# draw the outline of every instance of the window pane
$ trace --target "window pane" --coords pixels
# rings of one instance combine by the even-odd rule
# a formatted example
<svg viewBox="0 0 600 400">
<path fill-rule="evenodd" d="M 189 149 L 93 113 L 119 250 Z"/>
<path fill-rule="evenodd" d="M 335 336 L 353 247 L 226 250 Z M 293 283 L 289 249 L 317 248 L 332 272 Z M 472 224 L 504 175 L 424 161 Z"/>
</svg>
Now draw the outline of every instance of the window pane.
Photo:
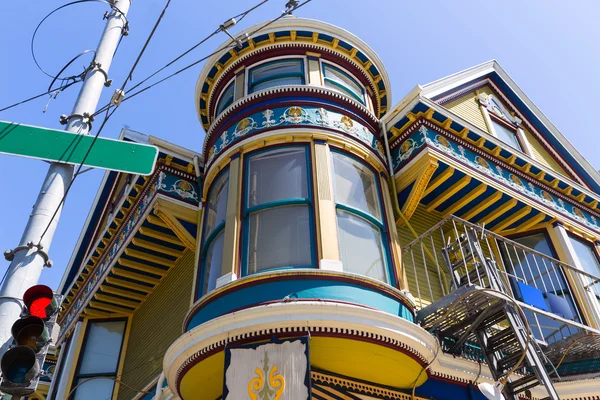
<svg viewBox="0 0 600 400">
<path fill-rule="evenodd" d="M 569 236 L 577 256 L 584 270 L 588 273 L 600 278 L 600 264 L 594 250 L 593 251 L 592 245 L 572 236 Z"/>
<path fill-rule="evenodd" d="M 371 277 L 381 281 L 387 282 L 387 275 L 385 271 L 385 261 L 380 230 L 365 220 L 342 210 L 337 210 L 338 224 L 338 234 L 341 259 L 345 271 L 351 272 Z"/>
<path fill-rule="evenodd" d="M 229 84 L 229 85 L 223 92 L 219 101 L 216 108 L 216 115 L 220 114 L 223 110 L 233 103 L 235 88 L 234 82 L 233 82 Z"/>
<path fill-rule="evenodd" d="M 363 97 L 363 89 L 361 85 L 353 78 L 347 74 L 342 71 L 327 65 L 324 65 L 323 69 L 325 78 L 325 86 L 340 91 L 344 92 L 352 97 L 356 97 L 362 101 Z M 338 84 L 338 85 L 333 84 L 332 81 Z M 337 86 L 339 85 L 343 87 Z"/>
<path fill-rule="evenodd" d="M 216 226 L 225 221 L 228 195 L 228 182 L 229 172 L 226 171 L 213 183 L 208 196 L 207 207 L 206 209 L 207 215 L 205 230 L 205 238 L 209 235 Z"/>
<path fill-rule="evenodd" d="M 499 140 L 520 151 L 522 151 L 522 148 L 519 142 L 515 132 L 498 122 L 491 118 L 492 123 L 495 132 Z"/>
<path fill-rule="evenodd" d="M 83 378 L 76 380 L 77 384 L 82 384 L 76 390 L 74 398 L 76 400 L 104 400 L 111 399 L 115 381 L 110 378 L 103 379 L 99 378 L 88 380 L 90 378 Z"/>
<path fill-rule="evenodd" d="M 269 63 L 256 67 L 251 70 L 251 76 L 252 82 L 260 81 L 272 77 L 279 75 L 288 74 L 302 74 L 302 60 L 283 60 L 272 63 Z"/>
<path fill-rule="evenodd" d="M 302 60 L 283 60 L 266 64 L 253 68 L 250 72 L 250 81 L 249 93 L 275 86 L 285 85 L 304 84 L 304 74 L 302 66 Z"/>
<path fill-rule="evenodd" d="M 568 308 L 576 321 L 578 320 L 576 307 L 570 289 L 565 280 L 560 265 L 538 255 L 526 251 L 507 242 L 501 243 L 500 248 L 504 264 L 511 275 L 508 275 L 510 284 L 518 299 L 526 302 L 520 291 L 518 282 L 537 289 L 541 291 L 546 299 L 548 310 L 552 311 L 548 298 L 554 296 L 558 296 L 564 299 Z M 532 312 L 526 311 L 527 319 L 536 338 L 548 342 L 552 342 L 574 333 L 573 328 L 566 328 L 564 324 L 540 314 L 534 316 Z M 555 256 L 546 237 L 547 236 L 542 233 L 512 239 L 516 242 L 551 257 Z"/>
<path fill-rule="evenodd" d="M 312 266 L 309 220 L 309 206 L 301 206 L 287 206 L 267 209 L 253 213 L 249 216 L 248 253 L 247 259 L 248 273 L 250 274 L 277 267 L 306 266 Z"/>
<path fill-rule="evenodd" d="M 125 325 L 125 321 L 109 321 L 107 322 L 94 322 L 90 327 L 87 334 L 85 349 L 78 374 L 98 374 L 115 373 L 117 369 Z"/>
<path fill-rule="evenodd" d="M 253 86 L 251 93 L 255 92 L 272 87 L 286 85 L 299 85 L 303 84 L 303 78 L 299 77 L 282 77 L 284 78 L 279 78 L 266 81 Z"/>
<path fill-rule="evenodd" d="M 374 173 L 361 163 L 347 156 L 332 152 L 335 178 L 335 196 L 336 202 L 361 210 L 381 220 L 381 213 L 378 196 L 378 190 Z"/>
<path fill-rule="evenodd" d="M 204 267 L 204 286 L 202 294 L 206 294 L 216 288 L 216 280 L 221 276 L 223 255 L 224 237 L 224 230 L 222 230 L 212 241 L 207 250 Z"/>
<path fill-rule="evenodd" d="M 306 148 L 284 148 L 263 153 L 253 156 L 249 159 L 248 196 L 248 206 L 251 207 L 265 203 L 293 198 L 308 198 L 306 152 Z"/>
</svg>

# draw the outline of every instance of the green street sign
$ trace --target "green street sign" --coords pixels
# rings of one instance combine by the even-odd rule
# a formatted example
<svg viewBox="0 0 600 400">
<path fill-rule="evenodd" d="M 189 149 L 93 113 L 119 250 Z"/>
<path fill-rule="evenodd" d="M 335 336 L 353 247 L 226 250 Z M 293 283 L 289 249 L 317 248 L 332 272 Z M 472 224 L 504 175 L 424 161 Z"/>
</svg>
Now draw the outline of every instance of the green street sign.
<svg viewBox="0 0 600 400">
<path fill-rule="evenodd" d="M 94 137 L 89 135 L 75 134 L 60 130 L 50 129 L 0 121 L 0 153 L 9 154 L 77 165 L 81 164 L 86 154 L 92 145 Z M 158 148 L 151 145 L 142 144 L 98 137 L 83 164 L 92 167 L 143 175 L 148 175 L 152 173 L 158 154 Z"/>
</svg>

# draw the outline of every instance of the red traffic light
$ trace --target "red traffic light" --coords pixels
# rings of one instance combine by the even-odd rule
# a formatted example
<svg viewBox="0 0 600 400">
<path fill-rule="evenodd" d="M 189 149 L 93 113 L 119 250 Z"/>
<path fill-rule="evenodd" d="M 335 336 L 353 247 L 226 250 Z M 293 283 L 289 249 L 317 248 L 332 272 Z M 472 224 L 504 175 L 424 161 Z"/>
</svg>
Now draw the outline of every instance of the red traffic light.
<svg viewBox="0 0 600 400">
<path fill-rule="evenodd" d="M 30 314 L 43 319 L 47 319 L 57 310 L 57 304 L 52 290 L 48 287 L 44 285 L 35 285 L 30 288 L 24 293 L 23 300 Z"/>
</svg>

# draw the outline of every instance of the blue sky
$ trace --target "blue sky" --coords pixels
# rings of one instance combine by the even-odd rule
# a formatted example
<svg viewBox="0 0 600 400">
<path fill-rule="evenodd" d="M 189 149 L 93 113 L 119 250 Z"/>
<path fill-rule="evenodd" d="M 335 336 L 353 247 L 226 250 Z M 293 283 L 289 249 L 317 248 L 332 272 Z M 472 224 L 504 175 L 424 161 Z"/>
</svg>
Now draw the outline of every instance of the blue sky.
<svg viewBox="0 0 600 400">
<path fill-rule="evenodd" d="M 496 59 L 536 104 L 596 168 L 600 168 L 597 138 L 595 103 L 600 89 L 600 26 L 597 22 L 600 6 L 598 1 L 567 2 L 550 0 L 506 1 L 450 1 L 407 2 L 396 0 L 315 0 L 297 12 L 298 16 L 320 19 L 351 31 L 374 48 L 384 63 L 392 83 L 392 105 L 417 84 L 423 84 L 491 59 Z M 104 137 L 117 137 L 124 125 L 200 152 L 204 133 L 194 111 L 194 86 L 202 64 L 126 103 L 116 112 L 103 131 Z M 0 108 L 47 90 L 50 80 L 37 69 L 30 54 L 30 38 L 38 22 L 49 12 L 68 0 L 19 0 L 3 4 L 3 21 L 0 27 L 2 61 L 0 65 Z M 258 0 L 222 0 L 215 2 L 200 0 L 173 0 L 163 21 L 134 75 L 133 83 L 142 79 L 217 28 L 220 23 L 256 4 Z M 68 60 L 83 50 L 95 48 L 104 24 L 101 17 L 107 7 L 99 2 L 70 7 L 55 14 L 42 26 L 35 44 L 38 58 L 45 69 L 56 74 Z M 3 188 L 0 200 L 0 249 L 13 248 L 18 242 L 47 169 L 47 163 L 0 154 L 0 180 Z M 72 253 L 104 172 L 93 170 L 79 177 L 70 193 L 50 251 L 55 267 L 42 273 L 41 282 L 56 288 Z M 131 34 L 124 39 L 110 71 L 110 77 L 120 86 L 164 5 L 164 0 L 133 1 L 129 16 Z M 0 120 L 61 129 L 57 117 L 70 111 L 80 86 L 75 86 L 51 101 L 45 114 L 46 97 L 1 113 Z M 233 28 L 233 32 L 279 15 L 287 0 L 271 0 Z M 183 59 L 177 66 L 183 66 L 209 53 L 228 38 L 221 34 Z M 69 72 L 77 73 L 92 60 L 88 57 L 76 62 Z M 101 105 L 108 101 L 112 92 L 104 90 Z M 9 263 L 0 259 L 0 276 Z"/>
</svg>

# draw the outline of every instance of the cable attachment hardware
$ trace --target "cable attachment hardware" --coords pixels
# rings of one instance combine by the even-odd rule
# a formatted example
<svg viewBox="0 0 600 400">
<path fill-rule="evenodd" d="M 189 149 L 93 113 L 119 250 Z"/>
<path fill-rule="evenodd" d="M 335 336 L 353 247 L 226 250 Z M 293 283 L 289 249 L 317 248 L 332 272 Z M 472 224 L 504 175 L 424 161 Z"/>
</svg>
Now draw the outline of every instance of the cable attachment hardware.
<svg viewBox="0 0 600 400">
<path fill-rule="evenodd" d="M 35 253 L 39 254 L 44 260 L 44 266 L 50 268 L 53 266 L 53 262 L 49 258 L 48 254 L 43 250 L 43 245 L 39 244 L 35 244 L 31 241 L 24 245 L 18 246 L 14 249 L 8 249 L 4 251 L 4 256 L 7 261 L 12 261 L 14 258 L 17 252 L 24 250 L 29 250 L 34 248 L 36 249 Z"/>
<path fill-rule="evenodd" d="M 112 80 L 108 78 L 108 73 L 103 69 L 101 63 L 97 63 L 95 59 L 90 62 L 90 64 L 85 70 L 83 74 L 83 79 L 85 79 L 88 73 L 92 71 L 96 70 L 100 72 L 104 75 L 105 81 L 104 86 L 109 88 L 112 84 Z"/>
<path fill-rule="evenodd" d="M 121 32 L 122 36 L 128 36 L 129 34 L 130 26 L 129 28 L 129 23 L 130 22 L 126 21 L 121 29 Z"/>
<path fill-rule="evenodd" d="M 298 0 L 289 0 L 285 5 L 286 9 L 284 10 L 283 11 L 284 14 L 291 14 L 297 7 L 298 9 L 299 4 Z"/>
<path fill-rule="evenodd" d="M 125 92 L 121 89 L 117 89 L 112 96 L 110 102 L 112 104 L 115 106 L 119 106 L 123 100 L 125 95 Z"/>
<path fill-rule="evenodd" d="M 248 39 L 248 35 L 246 33 L 246 36 L 235 37 L 227 30 L 237 24 L 237 20 L 235 18 L 231 18 L 220 25 L 219 29 L 229 36 L 237 45 L 238 47 L 242 47 L 244 42 Z"/>
<path fill-rule="evenodd" d="M 90 131 L 92 128 L 92 122 L 93 122 L 95 118 L 93 114 L 89 114 L 88 112 L 84 112 L 83 114 L 77 114 L 75 113 L 68 116 L 64 114 L 59 117 L 59 121 L 61 125 L 65 125 L 69 123 L 69 122 L 72 118 L 77 117 L 81 118 L 81 123 L 89 126 Z"/>
</svg>

